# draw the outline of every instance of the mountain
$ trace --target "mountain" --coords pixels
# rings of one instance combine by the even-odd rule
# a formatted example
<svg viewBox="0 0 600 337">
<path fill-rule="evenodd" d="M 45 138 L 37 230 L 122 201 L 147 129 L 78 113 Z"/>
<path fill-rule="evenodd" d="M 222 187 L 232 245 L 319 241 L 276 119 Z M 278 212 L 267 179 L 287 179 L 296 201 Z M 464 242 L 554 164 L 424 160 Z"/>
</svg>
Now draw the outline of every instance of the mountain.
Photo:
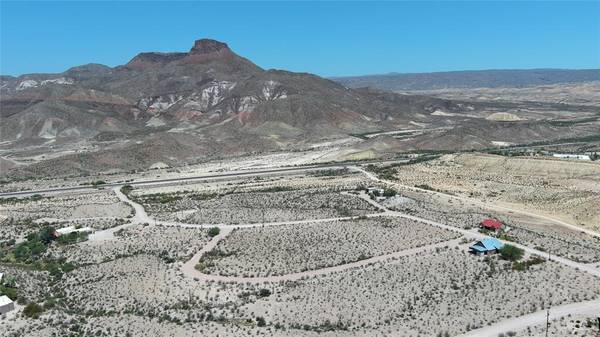
<svg viewBox="0 0 600 337">
<path fill-rule="evenodd" d="M 487 88 L 510 87 L 523 87 L 565 83 L 576 83 L 594 81 L 600 81 L 600 69 L 578 70 L 550 69 L 533 69 L 531 70 L 498 70 L 464 71 L 421 73 L 409 73 L 401 74 L 397 73 L 348 77 L 337 77 L 332 79 L 350 88 L 371 87 L 383 90 L 399 91 L 422 90 L 430 90 L 454 88 Z"/>
<path fill-rule="evenodd" d="M 540 103 L 526 105 L 503 102 L 484 103 L 389 92 L 373 89 L 352 89 L 334 81 L 310 74 L 263 69 L 237 54 L 225 43 L 208 39 L 196 40 L 190 51 L 172 53 L 150 52 L 140 53 L 124 65 L 113 67 L 97 64 L 77 66 L 58 74 L 32 74 L 0 77 L 0 175 L 16 178 L 77 175 L 147 169 L 157 164 L 175 166 L 213 159 L 275 151 L 309 150 L 336 141 L 353 145 L 340 152 L 339 158 L 357 158 L 356 153 L 367 153 L 371 156 L 392 156 L 399 151 L 426 149 L 473 149 L 493 146 L 495 141 L 508 141 L 501 136 L 506 132 L 510 142 L 530 142 L 576 135 L 584 136 L 598 131 L 596 124 L 584 123 L 561 128 L 538 118 L 546 119 L 557 111 L 569 111 L 578 116 L 585 117 L 594 115 L 593 107 Z M 385 133 L 401 131 L 402 135 Z M 364 136 L 370 133 L 382 136 Z"/>
<path fill-rule="evenodd" d="M 147 52 L 138 54 L 126 64 L 112 68 L 97 64 L 78 66 L 59 74 L 28 74 L 17 77 L 1 76 L 0 135 L 5 149 L 63 149 L 76 146 L 75 154 L 57 155 L 66 168 L 60 172 L 92 172 L 99 169 L 115 170 L 146 168 L 158 160 L 175 166 L 200 157 L 217 157 L 267 151 L 307 147 L 313 142 L 344 137 L 350 134 L 407 127 L 416 122 L 425 122 L 432 110 L 453 105 L 447 100 L 416 96 L 380 97 L 371 92 L 348 89 L 333 81 L 309 74 L 275 70 L 265 70 L 233 52 L 226 43 L 208 39 L 196 40 L 189 52 L 171 53 Z M 46 163 L 51 160 L 18 168 L 36 174 L 43 174 L 55 166 Z"/>
</svg>

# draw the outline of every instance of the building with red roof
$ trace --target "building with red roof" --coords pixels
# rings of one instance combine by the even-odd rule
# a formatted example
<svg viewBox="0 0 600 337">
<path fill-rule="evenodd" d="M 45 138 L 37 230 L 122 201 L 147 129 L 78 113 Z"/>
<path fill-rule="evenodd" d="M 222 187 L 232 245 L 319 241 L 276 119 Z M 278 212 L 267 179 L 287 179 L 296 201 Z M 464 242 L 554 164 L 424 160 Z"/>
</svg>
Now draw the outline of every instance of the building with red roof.
<svg viewBox="0 0 600 337">
<path fill-rule="evenodd" d="M 495 231 L 502 229 L 503 225 L 503 223 L 498 220 L 492 219 L 485 219 L 480 223 L 480 227 L 483 228 L 490 230 L 497 230 Z"/>
</svg>

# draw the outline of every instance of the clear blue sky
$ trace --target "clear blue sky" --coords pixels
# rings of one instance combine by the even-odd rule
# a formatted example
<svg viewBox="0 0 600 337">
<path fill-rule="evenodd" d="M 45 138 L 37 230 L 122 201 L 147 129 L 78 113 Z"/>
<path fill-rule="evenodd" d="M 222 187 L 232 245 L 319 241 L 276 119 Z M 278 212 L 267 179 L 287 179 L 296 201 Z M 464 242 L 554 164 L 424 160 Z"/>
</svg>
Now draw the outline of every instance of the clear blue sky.
<svg viewBox="0 0 600 337">
<path fill-rule="evenodd" d="M 112 66 L 123 64 L 141 51 L 188 51 L 196 38 L 208 37 L 227 42 L 234 51 L 263 67 L 315 73 L 324 76 L 352 75 L 397 72 L 421 72 L 455 70 L 516 68 L 600 68 L 600 2 L 370 2 L 282 3 L 268 2 L 216 3 L 194 2 L 97 2 L 1 2 L 0 45 L 0 73 L 14 75 L 36 72 L 61 72 L 72 66 L 90 63 L 100 63 Z"/>
</svg>

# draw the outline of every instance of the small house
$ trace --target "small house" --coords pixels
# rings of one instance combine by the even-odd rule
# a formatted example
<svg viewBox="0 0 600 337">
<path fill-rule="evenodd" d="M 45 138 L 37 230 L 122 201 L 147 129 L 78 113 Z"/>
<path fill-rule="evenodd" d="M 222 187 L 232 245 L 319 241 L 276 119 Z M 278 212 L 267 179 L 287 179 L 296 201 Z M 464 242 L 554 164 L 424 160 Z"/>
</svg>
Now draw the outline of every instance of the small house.
<svg viewBox="0 0 600 337">
<path fill-rule="evenodd" d="M 503 228 L 503 224 L 501 221 L 493 219 L 486 219 L 480 222 L 480 227 L 484 229 L 490 230 L 497 231 Z"/>
<path fill-rule="evenodd" d="M 376 187 L 368 187 L 367 189 L 367 193 L 371 195 L 378 196 L 383 196 L 384 192 L 384 189 Z"/>
<path fill-rule="evenodd" d="M 95 231 L 93 228 L 87 227 L 77 228 L 74 226 L 63 227 L 65 228 L 56 229 L 54 235 L 57 238 L 63 235 L 66 235 L 74 232 L 78 232 L 83 233 L 81 232 L 87 233 L 91 233 Z"/>
<path fill-rule="evenodd" d="M 0 315 L 3 315 L 15 309 L 14 304 L 14 302 L 8 297 L 4 295 L 2 296 L 0 296 Z"/>
<path fill-rule="evenodd" d="M 496 238 L 488 237 L 482 239 L 474 244 L 469 249 L 470 252 L 476 255 L 487 255 L 491 254 L 498 253 L 504 244 Z"/>
</svg>

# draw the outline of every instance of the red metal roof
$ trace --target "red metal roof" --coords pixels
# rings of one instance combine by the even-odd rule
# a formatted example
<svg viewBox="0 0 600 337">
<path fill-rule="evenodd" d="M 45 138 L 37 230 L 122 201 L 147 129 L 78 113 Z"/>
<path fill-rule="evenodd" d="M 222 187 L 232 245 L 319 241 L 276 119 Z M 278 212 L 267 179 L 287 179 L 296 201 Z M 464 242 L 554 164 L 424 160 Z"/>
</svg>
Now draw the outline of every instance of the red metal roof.
<svg viewBox="0 0 600 337">
<path fill-rule="evenodd" d="M 492 229 L 501 229 L 503 225 L 502 222 L 499 221 L 494 219 L 486 219 L 481 222 L 481 226 L 485 228 Z"/>
</svg>

